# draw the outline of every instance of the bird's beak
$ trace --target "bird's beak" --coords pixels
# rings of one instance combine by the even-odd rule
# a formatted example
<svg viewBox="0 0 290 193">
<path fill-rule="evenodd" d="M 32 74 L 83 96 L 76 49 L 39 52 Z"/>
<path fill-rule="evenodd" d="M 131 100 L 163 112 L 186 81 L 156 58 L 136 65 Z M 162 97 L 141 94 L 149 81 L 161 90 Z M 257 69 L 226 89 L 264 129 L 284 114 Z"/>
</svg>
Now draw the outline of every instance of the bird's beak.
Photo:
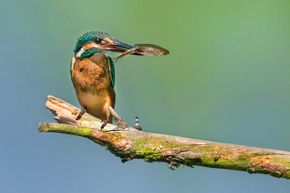
<svg viewBox="0 0 290 193">
<path fill-rule="evenodd" d="M 99 48 L 100 48 L 107 51 L 116 52 L 121 52 L 121 53 L 125 52 L 130 49 L 134 48 L 134 46 L 129 45 L 125 43 L 115 40 L 110 43 L 108 43 L 104 45 L 99 46 Z"/>
</svg>

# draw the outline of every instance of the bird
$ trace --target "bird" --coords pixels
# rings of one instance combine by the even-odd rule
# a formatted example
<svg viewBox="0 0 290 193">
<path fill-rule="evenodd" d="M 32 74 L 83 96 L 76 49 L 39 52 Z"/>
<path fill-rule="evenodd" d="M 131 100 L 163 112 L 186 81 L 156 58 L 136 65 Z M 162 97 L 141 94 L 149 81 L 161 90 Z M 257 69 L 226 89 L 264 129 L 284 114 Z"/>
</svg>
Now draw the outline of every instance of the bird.
<svg viewBox="0 0 290 193">
<path fill-rule="evenodd" d="M 75 89 L 78 100 L 81 106 L 81 111 L 77 114 L 76 120 L 79 120 L 82 116 L 86 112 L 102 120 L 101 130 L 109 123 L 112 123 L 112 117 L 109 111 L 109 107 L 115 108 L 116 94 L 114 89 L 115 83 L 115 68 L 114 63 L 111 57 L 104 55 L 108 52 L 116 52 L 123 53 L 135 47 L 119 41 L 109 34 L 104 32 L 92 31 L 84 34 L 78 38 L 74 52 L 74 56 L 71 61 L 70 66 L 70 73 L 72 82 Z"/>
</svg>

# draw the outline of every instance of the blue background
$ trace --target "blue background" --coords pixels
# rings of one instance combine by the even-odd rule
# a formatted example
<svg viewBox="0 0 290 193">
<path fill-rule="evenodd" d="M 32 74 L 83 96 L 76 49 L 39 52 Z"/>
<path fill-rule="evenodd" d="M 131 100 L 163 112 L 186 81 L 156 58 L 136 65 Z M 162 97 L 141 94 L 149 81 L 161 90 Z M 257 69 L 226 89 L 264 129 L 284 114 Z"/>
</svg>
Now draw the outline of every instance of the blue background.
<svg viewBox="0 0 290 193">
<path fill-rule="evenodd" d="M 116 111 L 132 125 L 137 114 L 140 118 L 140 122 L 145 131 L 175 135 L 193 138 L 290 151 L 290 64 L 290 1 L 254 0 L 234 1 L 230 0 L 178 1 L 95 1 L 73 1 L 0 0 L 0 56 L 1 124 L 0 147 L 0 192 L 6 193 L 23 192 L 37 192 L 48 193 L 68 192 L 72 193 L 83 192 L 212 192 L 276 192 L 289 190 L 290 184 L 288 180 L 274 178 L 270 176 L 258 174 L 251 175 L 245 172 L 214 169 L 201 167 L 189 168 L 180 168 L 174 171 L 169 170 L 165 163 L 147 163 L 142 160 L 134 160 L 124 164 L 108 151 L 88 139 L 74 136 L 49 133 L 39 133 L 37 127 L 39 122 L 53 122 L 52 115 L 44 106 L 48 94 L 55 95 L 79 107 L 69 75 L 69 65 L 77 38 L 85 32 L 93 30 L 108 32 L 119 40 L 129 44 L 142 43 L 153 43 L 167 48 L 171 53 L 166 57 L 145 57 L 128 56 L 116 63 L 116 88 L 117 98 Z"/>
</svg>

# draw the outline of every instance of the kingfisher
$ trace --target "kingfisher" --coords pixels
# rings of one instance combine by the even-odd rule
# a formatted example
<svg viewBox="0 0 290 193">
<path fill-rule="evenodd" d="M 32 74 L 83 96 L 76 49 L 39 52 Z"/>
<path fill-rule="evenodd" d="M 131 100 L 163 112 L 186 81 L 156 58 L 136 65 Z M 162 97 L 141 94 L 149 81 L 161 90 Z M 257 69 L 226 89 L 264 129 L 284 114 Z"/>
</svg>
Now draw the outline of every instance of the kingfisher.
<svg viewBox="0 0 290 193">
<path fill-rule="evenodd" d="M 101 129 L 105 127 L 108 122 L 112 124 L 112 117 L 109 111 L 109 107 L 115 108 L 116 95 L 114 90 L 115 82 L 115 68 L 113 60 L 109 56 L 105 56 L 105 53 L 110 52 L 116 52 L 123 53 L 135 47 L 119 41 L 107 33 L 95 31 L 91 31 L 84 34 L 78 38 L 74 52 L 74 56 L 72 59 L 70 66 L 71 79 L 75 89 L 78 100 L 81 106 L 81 112 L 77 115 L 76 120 L 80 119 L 84 113 L 88 112 L 90 114 L 102 120 L 103 123 Z"/>
</svg>

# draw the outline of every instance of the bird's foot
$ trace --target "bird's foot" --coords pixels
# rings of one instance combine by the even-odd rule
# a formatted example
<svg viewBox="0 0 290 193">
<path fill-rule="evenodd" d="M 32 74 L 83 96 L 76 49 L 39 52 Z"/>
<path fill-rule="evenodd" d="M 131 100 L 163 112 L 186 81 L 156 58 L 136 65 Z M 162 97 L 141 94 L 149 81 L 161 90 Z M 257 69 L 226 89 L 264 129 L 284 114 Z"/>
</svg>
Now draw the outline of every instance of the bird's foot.
<svg viewBox="0 0 290 193">
<path fill-rule="evenodd" d="M 82 107 L 81 110 L 78 115 L 76 119 L 77 120 L 78 120 L 86 113 L 86 109 Z"/>
<path fill-rule="evenodd" d="M 101 125 L 101 130 L 106 126 L 109 120 L 108 119 L 106 120 L 101 121 L 104 123 Z"/>
</svg>

